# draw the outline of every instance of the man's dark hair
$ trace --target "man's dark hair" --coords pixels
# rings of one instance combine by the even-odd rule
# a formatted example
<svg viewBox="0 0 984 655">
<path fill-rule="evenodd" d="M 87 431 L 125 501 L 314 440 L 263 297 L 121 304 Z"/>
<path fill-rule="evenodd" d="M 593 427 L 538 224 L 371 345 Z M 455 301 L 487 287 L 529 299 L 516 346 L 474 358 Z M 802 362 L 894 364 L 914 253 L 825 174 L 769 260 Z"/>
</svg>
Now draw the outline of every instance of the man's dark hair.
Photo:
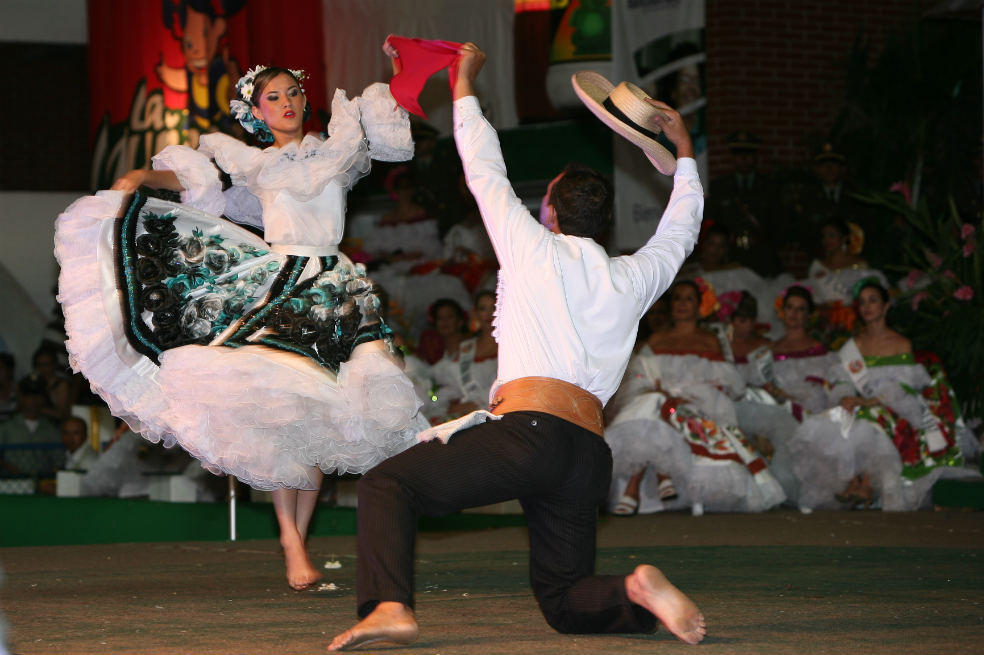
<svg viewBox="0 0 984 655">
<path fill-rule="evenodd" d="M 603 232 L 612 219 L 613 189 L 611 182 L 603 175 L 596 170 L 577 164 L 571 164 L 565 168 L 563 174 L 552 187 L 548 201 L 556 211 L 559 229 L 564 234 L 572 236 L 594 238 Z"/>
</svg>

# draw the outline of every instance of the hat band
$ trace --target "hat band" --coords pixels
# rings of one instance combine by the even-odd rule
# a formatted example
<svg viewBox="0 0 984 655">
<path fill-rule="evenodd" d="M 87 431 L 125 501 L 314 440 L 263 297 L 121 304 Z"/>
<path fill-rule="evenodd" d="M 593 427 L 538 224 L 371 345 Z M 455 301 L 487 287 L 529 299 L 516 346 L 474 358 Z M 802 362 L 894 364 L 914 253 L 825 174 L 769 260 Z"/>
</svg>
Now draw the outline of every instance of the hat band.
<svg viewBox="0 0 984 655">
<path fill-rule="evenodd" d="M 612 101 L 610 97 L 604 99 L 603 105 L 610 113 L 621 121 L 630 125 L 638 131 L 648 137 L 654 140 L 658 139 L 658 134 L 638 124 L 622 112 Z"/>
</svg>

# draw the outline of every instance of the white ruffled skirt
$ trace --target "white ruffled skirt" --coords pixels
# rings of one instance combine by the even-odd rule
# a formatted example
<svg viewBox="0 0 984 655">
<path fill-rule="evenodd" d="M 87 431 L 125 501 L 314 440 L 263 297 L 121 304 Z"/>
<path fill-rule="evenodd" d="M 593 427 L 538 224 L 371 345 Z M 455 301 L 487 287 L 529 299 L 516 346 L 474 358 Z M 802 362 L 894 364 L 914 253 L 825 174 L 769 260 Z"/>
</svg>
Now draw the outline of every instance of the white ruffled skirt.
<svg viewBox="0 0 984 655">
<path fill-rule="evenodd" d="M 612 450 L 613 462 L 613 481 L 609 496 L 610 506 L 614 507 L 632 476 L 646 470 L 640 485 L 640 513 L 669 510 L 701 504 L 705 510 L 715 512 L 760 512 L 779 505 L 786 498 L 782 488 L 767 469 L 753 474 L 746 465 L 730 459 L 716 459 L 695 454 L 684 435 L 660 417 L 665 395 L 658 393 L 644 393 L 634 398 L 624 406 L 605 432 L 605 438 Z M 670 476 L 679 497 L 667 503 L 659 500 L 658 481 L 655 472 Z M 703 411 L 703 415 L 728 415 L 728 411 Z"/>
<path fill-rule="evenodd" d="M 162 352 L 158 364 L 131 346 L 124 328 L 123 296 L 114 266 L 115 220 L 123 208 L 124 194 L 105 191 L 76 200 L 58 219 L 56 226 L 56 255 L 61 266 L 58 298 L 64 310 L 68 349 L 73 368 L 83 373 L 111 410 L 149 441 L 182 446 L 212 472 L 233 475 L 254 488 L 268 490 L 279 488 L 316 489 L 319 472 L 360 473 L 415 443 L 415 434 L 428 426 L 418 414 L 419 403 L 410 380 L 378 340 L 357 346 L 348 360 L 341 363 L 337 375 L 305 356 L 262 345 L 224 346 L 184 345 Z"/>
</svg>

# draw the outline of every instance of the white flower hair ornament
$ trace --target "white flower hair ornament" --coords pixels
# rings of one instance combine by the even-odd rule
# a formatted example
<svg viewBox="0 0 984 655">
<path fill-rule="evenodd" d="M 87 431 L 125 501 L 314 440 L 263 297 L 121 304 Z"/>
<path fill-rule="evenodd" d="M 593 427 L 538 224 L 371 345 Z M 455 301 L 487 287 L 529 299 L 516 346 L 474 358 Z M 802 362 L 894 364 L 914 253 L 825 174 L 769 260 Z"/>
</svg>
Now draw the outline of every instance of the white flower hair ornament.
<svg viewBox="0 0 984 655">
<path fill-rule="evenodd" d="M 255 79 L 258 74 L 268 68 L 267 66 L 257 65 L 240 78 L 236 85 L 238 98 L 230 101 L 230 107 L 233 117 L 237 119 L 247 132 L 253 134 L 262 142 L 272 142 L 275 138 L 264 121 L 255 117 L 251 111 L 253 107 L 252 98 L 255 88 Z M 305 71 L 300 69 L 287 69 L 297 81 L 302 93 L 304 93 L 303 80 L 308 77 Z"/>
</svg>

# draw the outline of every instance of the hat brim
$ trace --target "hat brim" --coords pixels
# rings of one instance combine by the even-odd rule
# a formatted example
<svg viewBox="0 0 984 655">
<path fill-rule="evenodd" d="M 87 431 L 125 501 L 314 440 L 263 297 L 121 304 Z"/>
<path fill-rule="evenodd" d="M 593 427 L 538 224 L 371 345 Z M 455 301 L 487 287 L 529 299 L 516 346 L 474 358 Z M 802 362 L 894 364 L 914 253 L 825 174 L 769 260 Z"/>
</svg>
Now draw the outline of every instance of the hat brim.
<svg viewBox="0 0 984 655">
<path fill-rule="evenodd" d="M 671 175 L 675 174 L 677 163 L 675 157 L 659 142 L 640 132 L 635 127 L 612 114 L 604 106 L 604 102 L 615 88 L 605 77 L 593 71 L 579 71 L 572 76 L 572 86 L 577 96 L 593 114 L 615 132 L 643 150 L 662 174 Z"/>
</svg>

